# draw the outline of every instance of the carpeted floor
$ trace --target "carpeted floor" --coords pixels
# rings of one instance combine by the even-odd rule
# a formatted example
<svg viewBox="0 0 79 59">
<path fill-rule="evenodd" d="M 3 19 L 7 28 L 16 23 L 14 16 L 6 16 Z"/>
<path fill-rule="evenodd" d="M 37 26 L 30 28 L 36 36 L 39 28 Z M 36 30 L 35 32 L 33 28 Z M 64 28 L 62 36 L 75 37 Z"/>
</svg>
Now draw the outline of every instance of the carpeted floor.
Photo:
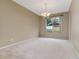
<svg viewBox="0 0 79 59">
<path fill-rule="evenodd" d="M 68 41 L 68 40 L 53 39 L 51 38 L 39 38 L 37 39 L 30 40 L 26 41 L 28 40 L 19 43 L 10 47 L 3 49 L 0 50 L 0 59 L 77 59 L 74 54 L 72 50 L 72 47 Z"/>
</svg>

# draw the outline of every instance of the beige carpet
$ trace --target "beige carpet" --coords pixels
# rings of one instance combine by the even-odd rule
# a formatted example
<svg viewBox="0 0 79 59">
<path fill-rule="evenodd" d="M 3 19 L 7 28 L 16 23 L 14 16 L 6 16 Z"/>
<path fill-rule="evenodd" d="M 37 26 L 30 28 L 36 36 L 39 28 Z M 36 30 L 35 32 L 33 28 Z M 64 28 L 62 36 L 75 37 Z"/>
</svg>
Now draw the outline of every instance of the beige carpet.
<svg viewBox="0 0 79 59">
<path fill-rule="evenodd" d="M 10 47 L 6 48 L 0 50 L 0 59 L 77 59 L 74 54 L 72 50 L 72 48 L 70 44 L 67 40 L 54 39 L 48 38 L 39 38 L 37 39 L 30 40 L 26 41 L 28 40 L 19 43 Z"/>
</svg>

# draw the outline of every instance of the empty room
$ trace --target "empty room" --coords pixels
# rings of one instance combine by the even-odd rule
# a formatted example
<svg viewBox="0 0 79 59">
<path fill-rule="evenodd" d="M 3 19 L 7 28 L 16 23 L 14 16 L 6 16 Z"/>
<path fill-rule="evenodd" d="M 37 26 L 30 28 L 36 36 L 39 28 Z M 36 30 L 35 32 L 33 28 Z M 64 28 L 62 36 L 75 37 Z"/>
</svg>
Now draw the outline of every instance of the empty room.
<svg viewBox="0 0 79 59">
<path fill-rule="evenodd" d="M 79 59 L 79 25 L 79 0 L 0 0 L 0 59 Z"/>
</svg>

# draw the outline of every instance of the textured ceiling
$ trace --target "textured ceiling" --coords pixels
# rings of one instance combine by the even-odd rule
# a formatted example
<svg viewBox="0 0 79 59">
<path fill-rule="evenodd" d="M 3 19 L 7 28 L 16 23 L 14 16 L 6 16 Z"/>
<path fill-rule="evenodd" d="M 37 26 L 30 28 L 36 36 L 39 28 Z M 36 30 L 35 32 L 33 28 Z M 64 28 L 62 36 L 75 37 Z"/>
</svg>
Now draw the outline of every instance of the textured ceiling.
<svg viewBox="0 0 79 59">
<path fill-rule="evenodd" d="M 48 12 L 50 12 L 52 14 L 66 12 L 68 12 L 70 7 L 71 3 L 72 0 L 14 0 L 14 1 L 24 7 L 37 14 L 38 15 L 40 15 L 43 11 L 44 13 L 45 3 L 47 3 L 47 8 Z"/>
</svg>

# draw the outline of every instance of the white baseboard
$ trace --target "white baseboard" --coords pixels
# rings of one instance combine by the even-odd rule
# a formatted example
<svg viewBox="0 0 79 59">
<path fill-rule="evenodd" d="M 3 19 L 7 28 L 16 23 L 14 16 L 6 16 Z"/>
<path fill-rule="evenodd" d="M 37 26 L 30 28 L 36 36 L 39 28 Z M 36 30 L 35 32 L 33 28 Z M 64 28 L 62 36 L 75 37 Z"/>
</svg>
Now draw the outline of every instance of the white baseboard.
<svg viewBox="0 0 79 59">
<path fill-rule="evenodd" d="M 0 50 L 8 48 L 14 46 L 23 42 L 29 42 L 38 38 L 30 38 L 32 39 L 28 39 L 26 40 L 20 41 L 10 44 L 8 44 L 2 47 L 0 47 Z"/>
<path fill-rule="evenodd" d="M 75 48 L 73 44 L 74 43 L 71 43 L 72 49 L 74 53 L 74 54 L 77 58 L 78 59 L 79 59 L 79 54 Z"/>
</svg>

